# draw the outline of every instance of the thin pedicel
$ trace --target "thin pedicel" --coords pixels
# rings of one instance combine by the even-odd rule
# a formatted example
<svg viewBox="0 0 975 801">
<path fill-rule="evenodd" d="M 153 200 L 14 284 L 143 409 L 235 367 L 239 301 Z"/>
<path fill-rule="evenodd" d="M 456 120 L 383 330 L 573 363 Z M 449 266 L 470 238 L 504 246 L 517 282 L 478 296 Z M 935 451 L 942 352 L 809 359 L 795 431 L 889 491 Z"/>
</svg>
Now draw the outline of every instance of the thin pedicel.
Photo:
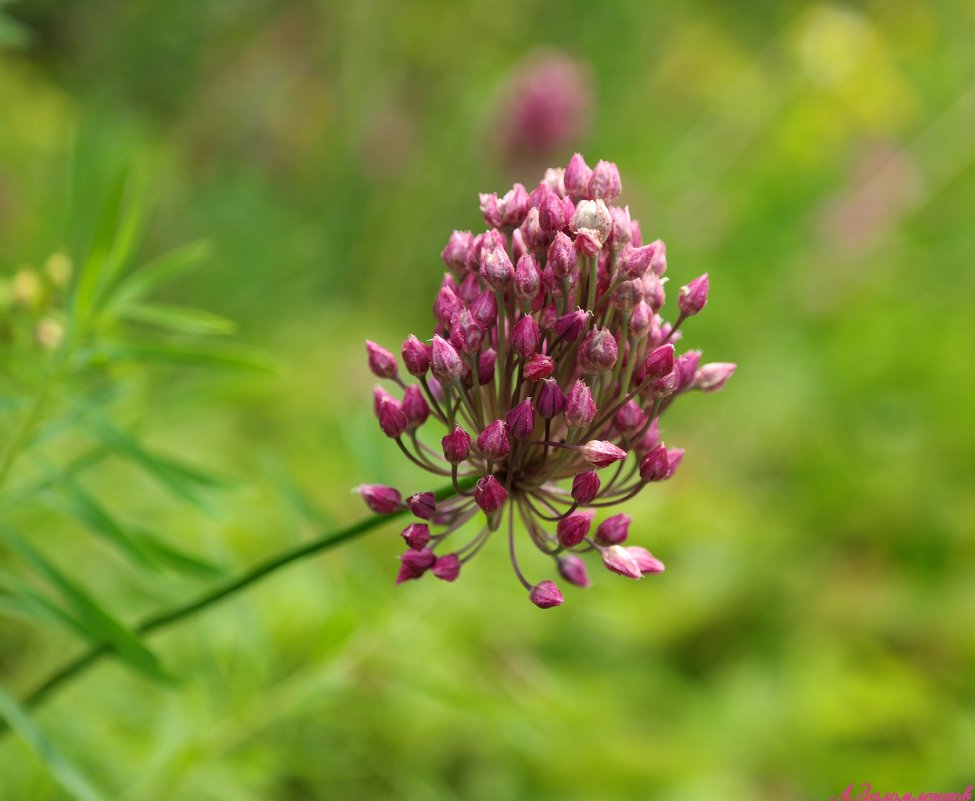
<svg viewBox="0 0 975 801">
<path fill-rule="evenodd" d="M 381 429 L 413 464 L 435 475 L 450 476 L 456 495 L 436 504 L 428 492 L 411 496 L 406 504 L 423 523 L 411 523 L 402 533 L 408 549 L 402 556 L 397 582 L 417 579 L 429 572 L 449 582 L 507 520 L 508 549 L 513 571 L 536 607 L 560 606 L 564 597 L 551 579 L 533 583 L 525 577 L 516 557 L 515 514 L 519 515 L 535 548 L 552 558 L 557 573 L 568 582 L 584 588 L 590 583 L 581 554 L 598 551 L 607 570 L 635 579 L 664 570 L 664 564 L 642 547 L 626 545 L 631 518 L 621 512 L 595 524 L 596 511 L 623 503 L 648 485 L 671 478 L 685 454 L 660 442 L 658 421 L 678 396 L 693 390 L 712 392 L 721 388 L 735 371 L 734 363 L 700 364 L 700 351 L 676 352 L 685 322 L 706 307 L 709 285 L 707 273 L 680 288 L 674 322 L 660 316 L 666 300 L 666 248 L 660 239 L 644 245 L 639 225 L 626 206 L 615 205 L 623 187 L 616 164 L 600 160 L 593 169 L 576 153 L 564 169 L 549 169 L 533 192 L 516 183 L 505 195 L 481 194 L 480 209 L 489 227 L 483 234 L 454 230 L 441 255 L 448 268 L 432 307 L 436 323 L 430 340 L 410 334 L 401 346 L 402 362 L 416 383 L 405 383 L 394 353 L 371 341 L 366 342 L 370 371 L 399 388 L 402 401 L 377 385 L 373 404 Z M 383 515 L 405 508 L 400 492 L 390 487 L 366 485 L 357 488 L 370 508 Z M 480 510 L 485 523 L 468 542 L 451 543 Z M 433 421 L 441 428 L 439 450 L 419 439 Z"/>
</svg>

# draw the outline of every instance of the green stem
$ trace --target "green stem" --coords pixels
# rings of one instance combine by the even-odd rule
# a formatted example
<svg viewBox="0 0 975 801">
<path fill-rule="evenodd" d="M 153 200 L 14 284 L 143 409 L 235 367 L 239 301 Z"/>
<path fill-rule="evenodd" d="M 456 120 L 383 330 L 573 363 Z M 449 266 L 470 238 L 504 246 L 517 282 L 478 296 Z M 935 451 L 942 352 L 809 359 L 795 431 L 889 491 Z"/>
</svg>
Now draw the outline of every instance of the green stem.
<svg viewBox="0 0 975 801">
<path fill-rule="evenodd" d="M 203 594 L 195 600 L 149 616 L 135 627 L 136 633 L 145 635 L 167 628 L 208 608 L 238 593 L 288 565 L 342 544 L 407 513 L 405 508 L 391 514 L 368 517 L 337 532 L 329 533 L 266 559 L 225 584 Z M 95 645 L 54 671 L 23 700 L 25 708 L 35 708 L 45 701 L 55 690 L 78 677 L 102 659 L 113 654 L 113 649 L 106 645 Z M 456 494 L 453 485 L 436 490 L 435 495 L 440 502 Z M 459 489 L 464 490 L 474 485 L 474 478 L 459 479 Z M 0 738 L 8 730 L 0 723 Z"/>
</svg>

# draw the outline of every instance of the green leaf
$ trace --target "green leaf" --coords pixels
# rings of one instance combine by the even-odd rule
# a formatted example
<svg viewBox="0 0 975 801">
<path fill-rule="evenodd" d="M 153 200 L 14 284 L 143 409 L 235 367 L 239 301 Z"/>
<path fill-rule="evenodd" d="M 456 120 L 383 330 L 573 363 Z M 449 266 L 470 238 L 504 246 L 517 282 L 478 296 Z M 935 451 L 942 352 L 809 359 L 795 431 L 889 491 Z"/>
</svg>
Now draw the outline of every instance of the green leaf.
<svg viewBox="0 0 975 801">
<path fill-rule="evenodd" d="M 212 248 L 209 242 L 200 240 L 172 250 L 127 275 L 114 289 L 109 299 L 108 308 L 117 309 L 128 305 L 148 295 L 157 288 L 181 274 L 197 267 L 212 255 Z"/>
<path fill-rule="evenodd" d="M 114 245 L 119 229 L 128 178 L 128 171 L 123 169 L 116 179 L 102 208 L 92 243 L 87 256 L 77 276 L 72 299 L 72 311 L 74 317 L 81 325 L 92 317 L 97 305 L 98 294 L 113 270 L 109 260 L 116 249 Z"/>
<path fill-rule="evenodd" d="M 199 309 L 168 304 L 157 303 L 123 306 L 119 315 L 124 319 L 154 326 L 176 333 L 206 335 L 231 335 L 235 329 L 235 323 L 227 318 Z"/>
<path fill-rule="evenodd" d="M 136 564 L 145 567 L 152 568 L 156 566 L 152 559 L 147 555 L 139 543 L 92 497 L 87 493 L 71 478 L 65 475 L 61 475 L 58 482 L 73 516 L 84 524 L 94 533 L 105 539 Z"/>
<path fill-rule="evenodd" d="M 133 438 L 103 421 L 89 420 L 91 431 L 106 447 L 141 466 L 176 497 L 189 502 L 206 512 L 212 514 L 212 507 L 191 488 L 190 484 L 202 484 L 206 486 L 219 485 L 219 479 L 205 476 L 202 472 L 173 460 L 149 452 Z"/>
<path fill-rule="evenodd" d="M 41 758 L 50 772 L 53 779 L 71 796 L 78 801 L 106 801 L 106 796 L 96 789 L 80 771 L 60 753 L 23 708 L 0 687 L 0 714 L 8 724 Z"/>
<path fill-rule="evenodd" d="M 140 530 L 140 537 L 150 555 L 163 566 L 191 576 L 209 579 L 219 578 L 225 576 L 226 572 L 218 566 L 169 545 L 157 536 L 147 531 Z"/>
<path fill-rule="evenodd" d="M 265 372 L 274 372 L 274 364 L 264 355 L 237 347 L 214 343 L 190 341 L 148 341 L 128 340 L 108 342 L 89 351 L 89 359 L 92 363 L 125 361 L 146 362 L 159 362 L 185 366 L 214 367 Z"/>
<path fill-rule="evenodd" d="M 14 531 L 8 527 L 2 526 L 0 532 L 11 549 L 15 551 L 53 586 L 70 606 L 92 640 L 112 648 L 124 662 L 141 673 L 156 680 L 166 681 L 170 680 L 156 657 L 137 636 L 95 601 L 87 591 L 66 576 Z"/>
</svg>

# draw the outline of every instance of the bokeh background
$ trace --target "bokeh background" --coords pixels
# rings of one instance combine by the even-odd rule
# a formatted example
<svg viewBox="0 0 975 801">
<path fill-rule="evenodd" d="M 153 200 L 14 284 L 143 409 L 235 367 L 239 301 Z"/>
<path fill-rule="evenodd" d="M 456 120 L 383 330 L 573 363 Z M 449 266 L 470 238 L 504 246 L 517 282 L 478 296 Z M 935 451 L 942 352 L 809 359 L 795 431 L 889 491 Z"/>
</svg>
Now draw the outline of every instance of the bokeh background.
<svg viewBox="0 0 975 801">
<path fill-rule="evenodd" d="M 563 164 L 574 150 L 620 164 L 625 197 L 648 237 L 666 239 L 673 283 L 711 272 L 711 304 L 687 331 L 708 359 L 739 362 L 739 372 L 719 396 L 694 396 L 668 416 L 665 437 L 689 452 L 678 477 L 630 502 L 634 538 L 668 563 L 667 573 L 636 584 L 606 575 L 550 613 L 528 605 L 499 546 L 488 548 L 453 586 L 428 580 L 394 588 L 397 525 L 297 567 L 151 642 L 180 683 L 162 688 L 114 663 L 102 664 L 37 712 L 38 725 L 113 799 L 184 801 L 355 799 L 661 799 L 830 799 L 853 781 L 891 792 L 958 791 L 975 780 L 975 372 L 975 236 L 975 6 L 962 0 L 843 3 L 452 2 L 132 0 L 5 4 L 0 44 L 0 271 L 7 278 L 75 241 L 123 163 L 144 175 L 154 202 L 145 255 L 203 236 L 213 243 L 213 259 L 169 291 L 169 298 L 236 319 L 239 338 L 281 365 L 275 374 L 216 376 L 160 369 L 142 393 L 141 424 L 154 446 L 225 474 L 233 486 L 213 495 L 211 516 L 170 504 L 116 464 L 93 471 L 87 484 L 130 520 L 151 519 L 184 547 L 232 569 L 365 513 L 350 487 L 368 481 L 427 487 L 374 424 L 364 338 L 391 346 L 430 327 L 430 306 L 443 270 L 438 254 L 452 228 L 481 227 L 476 193 L 536 182 L 546 163 Z M 35 539 L 128 620 L 201 591 L 206 579 L 143 576 L 53 515 L 35 517 Z M 504 144 L 518 72 L 555 51 L 579 65 L 577 119 L 548 153 L 507 153 Z M 2 618 L 0 680 L 20 696 L 79 644 L 61 631 Z M 0 743 L 0 797 L 16 801 L 65 797 L 36 753 L 9 736 Z"/>
</svg>

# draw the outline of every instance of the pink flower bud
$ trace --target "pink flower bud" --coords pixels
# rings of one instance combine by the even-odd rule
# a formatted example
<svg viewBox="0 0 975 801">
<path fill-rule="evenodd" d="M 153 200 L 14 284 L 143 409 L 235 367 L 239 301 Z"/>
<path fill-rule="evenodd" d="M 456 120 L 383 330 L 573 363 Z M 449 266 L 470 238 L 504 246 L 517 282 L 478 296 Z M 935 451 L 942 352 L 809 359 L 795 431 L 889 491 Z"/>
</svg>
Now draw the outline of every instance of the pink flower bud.
<svg viewBox="0 0 975 801">
<path fill-rule="evenodd" d="M 508 494 L 504 487 L 492 476 L 486 476 L 478 481 L 475 487 L 475 501 L 480 508 L 487 514 L 493 513 L 503 506 Z"/>
<path fill-rule="evenodd" d="M 431 365 L 431 370 L 435 378 L 443 385 L 449 385 L 460 377 L 463 371 L 463 364 L 460 356 L 451 343 L 438 335 L 434 335 L 432 344 Z"/>
<path fill-rule="evenodd" d="M 536 400 L 536 409 L 543 418 L 551 419 L 562 413 L 565 407 L 565 398 L 558 385 L 557 381 L 553 378 L 546 378 L 538 392 L 538 396 Z"/>
<path fill-rule="evenodd" d="M 643 282 L 639 279 L 634 279 L 621 282 L 613 290 L 611 296 L 611 301 L 614 307 L 619 311 L 625 313 L 630 312 L 643 300 Z"/>
<path fill-rule="evenodd" d="M 512 241 L 511 245 L 512 251 L 512 257 L 515 262 L 528 252 L 529 250 L 526 245 L 520 228 L 516 228 L 512 233 Z"/>
<path fill-rule="evenodd" d="M 401 535 L 411 549 L 419 551 L 424 549 L 430 541 L 430 533 L 428 525 L 419 523 L 411 523 L 402 530 Z"/>
<path fill-rule="evenodd" d="M 412 514 L 421 519 L 428 520 L 432 518 L 436 510 L 436 499 L 434 493 L 430 492 L 421 492 L 410 496 L 407 500 L 407 504 L 411 510 Z"/>
<path fill-rule="evenodd" d="M 619 513 L 604 520 L 597 529 L 596 538 L 597 542 L 603 545 L 618 545 L 622 543 L 627 539 L 629 527 L 632 521 L 631 517 L 624 513 Z"/>
<path fill-rule="evenodd" d="M 557 536 L 562 546 L 568 548 L 574 547 L 584 540 L 589 531 L 594 514 L 591 509 L 570 514 L 560 519 L 557 524 Z"/>
<path fill-rule="evenodd" d="M 366 340 L 366 344 L 369 366 L 374 375 L 381 378 L 394 379 L 397 375 L 397 364 L 394 355 L 389 351 L 370 340 Z"/>
<path fill-rule="evenodd" d="M 534 409 L 532 408 L 531 397 L 528 397 L 508 412 L 506 422 L 511 435 L 516 439 L 523 440 L 529 439 L 532 435 L 535 425 Z"/>
<path fill-rule="evenodd" d="M 646 358 L 644 363 L 645 379 L 656 379 L 664 377 L 674 372 L 675 366 L 675 359 L 674 348 L 672 344 L 668 343 L 653 350 Z"/>
<path fill-rule="evenodd" d="M 455 293 L 463 303 L 469 305 L 473 303 L 481 293 L 482 289 L 480 281 L 479 274 L 474 272 L 469 272 L 465 277 L 458 288 Z"/>
<path fill-rule="evenodd" d="M 569 161 L 565 169 L 563 180 L 566 193 L 576 199 L 582 199 L 587 195 L 589 182 L 592 172 L 581 155 L 576 152 Z"/>
<path fill-rule="evenodd" d="M 631 246 L 636 247 L 640 247 L 642 244 L 642 234 L 639 222 L 634 218 L 631 223 Z"/>
<path fill-rule="evenodd" d="M 645 482 L 654 482 L 663 480 L 668 477 L 670 470 L 668 454 L 666 447 L 661 443 L 651 450 L 640 460 L 639 467 L 639 472 L 641 479 Z"/>
<path fill-rule="evenodd" d="M 395 398 L 383 388 L 377 384 L 373 390 L 373 412 L 378 419 L 383 400 L 391 400 L 395 402 Z"/>
<path fill-rule="evenodd" d="M 541 337 L 541 333 L 538 324 L 531 315 L 523 315 L 511 331 L 511 349 L 523 358 L 527 358 L 537 351 Z"/>
<path fill-rule="evenodd" d="M 584 458 L 597 469 L 605 467 L 616 462 L 625 459 L 627 455 L 626 451 L 607 441 L 591 440 L 584 445 L 582 451 Z"/>
<path fill-rule="evenodd" d="M 567 221 L 564 218 L 564 208 L 561 199 L 556 192 L 549 191 L 542 197 L 538 206 L 539 220 L 542 230 L 551 233 L 559 231 L 565 227 Z"/>
<path fill-rule="evenodd" d="M 659 239 L 650 244 L 654 249 L 652 258 L 649 266 L 651 271 L 659 277 L 662 277 L 665 273 L 667 268 L 666 247 L 664 241 Z"/>
<path fill-rule="evenodd" d="M 502 222 L 502 217 L 498 202 L 498 198 L 496 193 L 486 194 L 482 192 L 479 196 L 480 202 L 480 210 L 488 226 L 496 228 L 501 226 Z"/>
<path fill-rule="evenodd" d="M 654 574 L 663 572 L 665 568 L 664 564 L 647 550 L 639 546 L 627 546 L 626 550 L 636 563 L 642 575 L 643 574 Z"/>
<path fill-rule="evenodd" d="M 589 181 L 588 192 L 589 197 L 609 201 L 616 199 L 621 194 L 621 180 L 617 164 L 600 160 L 594 167 Z"/>
<path fill-rule="evenodd" d="M 590 582 L 585 564 L 582 559 L 573 554 L 564 554 L 557 557 L 557 566 L 560 574 L 565 580 L 574 585 L 583 588 L 589 588 Z"/>
<path fill-rule="evenodd" d="M 621 407 L 614 417 L 614 423 L 621 432 L 632 433 L 641 427 L 646 420 L 640 406 L 632 399 Z"/>
<path fill-rule="evenodd" d="M 480 323 L 476 320 L 470 310 L 463 309 L 452 317 L 451 326 L 450 341 L 458 351 L 467 354 L 475 353 L 479 350 L 484 337 L 484 330 Z"/>
<path fill-rule="evenodd" d="M 649 452 L 658 445 L 660 441 L 659 428 L 659 418 L 655 418 L 647 430 L 641 437 L 634 446 L 634 449 L 641 457 Z"/>
<path fill-rule="evenodd" d="M 438 558 L 430 571 L 439 579 L 449 582 L 453 582 L 459 575 L 461 567 L 461 563 L 457 554 L 451 553 Z"/>
<path fill-rule="evenodd" d="M 493 292 L 489 290 L 484 290 L 471 305 L 470 311 L 474 318 L 485 330 L 489 330 L 494 327 L 497 321 L 498 313 L 497 301 Z"/>
<path fill-rule="evenodd" d="M 632 231 L 631 226 L 631 220 L 628 206 L 623 208 L 614 206 L 610 210 L 612 221 L 612 227 L 610 236 L 608 242 L 613 250 L 617 252 L 625 249 L 630 244 Z"/>
<path fill-rule="evenodd" d="M 648 271 L 643 275 L 642 280 L 644 292 L 643 295 L 644 299 L 655 313 L 660 311 L 665 302 L 666 296 L 663 282 L 653 271 Z"/>
<path fill-rule="evenodd" d="M 691 316 L 700 312 L 707 302 L 709 285 L 708 274 L 705 273 L 681 288 L 678 297 L 678 303 L 681 313 L 686 316 Z"/>
<path fill-rule="evenodd" d="M 547 233 L 542 229 L 539 218 L 539 212 L 538 208 L 530 208 L 521 226 L 522 237 L 527 247 L 532 250 L 537 252 L 543 250 L 547 247 L 549 238 Z"/>
<path fill-rule="evenodd" d="M 602 556 L 605 566 L 611 571 L 632 579 L 639 579 L 643 576 L 638 561 L 624 546 L 613 545 L 602 549 Z"/>
<path fill-rule="evenodd" d="M 571 342 L 576 341 L 581 335 L 587 324 L 589 313 L 581 309 L 577 309 L 558 318 L 553 325 L 553 332 L 559 338 Z"/>
<path fill-rule="evenodd" d="M 392 399 L 387 398 L 383 398 L 380 404 L 379 415 L 379 421 L 381 429 L 385 435 L 391 438 L 398 438 L 406 431 L 408 423 L 407 417 L 399 403 Z"/>
<path fill-rule="evenodd" d="M 651 328 L 653 313 L 652 309 L 644 300 L 636 305 L 631 313 L 629 324 L 629 331 L 630 335 L 638 339 L 642 339 L 647 336 Z"/>
<path fill-rule="evenodd" d="M 618 266 L 619 274 L 626 279 L 640 278 L 645 274 L 653 259 L 656 243 L 640 247 L 629 247 L 620 255 Z"/>
<path fill-rule="evenodd" d="M 542 308 L 539 315 L 539 322 L 540 328 L 544 331 L 552 330 L 557 319 L 558 315 L 555 304 L 551 303 Z M 551 276 L 550 270 L 546 270 L 542 275 L 543 289 L 546 282 L 546 275 Z"/>
<path fill-rule="evenodd" d="M 514 268 L 506 251 L 502 246 L 482 251 L 480 267 L 480 274 L 490 288 L 495 291 L 504 291 L 514 278 Z"/>
<path fill-rule="evenodd" d="M 466 271 L 468 255 L 472 242 L 471 232 L 454 230 L 441 254 L 444 262 L 451 270 L 459 275 Z"/>
<path fill-rule="evenodd" d="M 662 377 L 650 380 L 649 391 L 656 397 L 666 397 L 676 392 L 679 384 L 680 377 L 676 369 Z"/>
<path fill-rule="evenodd" d="M 391 487 L 382 485 L 371 485 L 363 484 L 355 488 L 369 508 L 377 514 L 391 514 L 401 509 L 401 495 L 397 490 Z"/>
<path fill-rule="evenodd" d="M 682 390 L 690 388 L 694 383 L 700 360 L 702 353 L 699 351 L 689 351 L 677 358 L 675 365 L 675 370 L 678 375 L 678 389 Z"/>
<path fill-rule="evenodd" d="M 431 550 L 425 549 L 419 550 L 410 550 L 400 556 L 401 564 L 396 583 L 399 584 L 405 581 L 418 579 L 436 563 L 436 557 Z"/>
<path fill-rule="evenodd" d="M 558 278 L 566 278 L 575 272 L 577 265 L 577 255 L 574 249 L 572 241 L 565 233 L 559 230 L 548 249 L 547 256 L 548 260 L 547 265 Z"/>
<path fill-rule="evenodd" d="M 600 488 L 601 482 L 595 470 L 576 474 L 573 479 L 571 494 L 573 499 L 576 503 L 584 505 L 590 503 L 598 495 Z"/>
<path fill-rule="evenodd" d="M 615 364 L 618 357 L 618 346 L 613 334 L 608 328 L 592 330 L 580 347 L 578 355 L 578 363 L 582 372 L 587 375 L 591 375 L 611 370 Z"/>
<path fill-rule="evenodd" d="M 510 453 L 510 442 L 506 423 L 502 420 L 496 420 L 486 427 L 477 438 L 477 448 L 488 460 L 497 461 L 505 458 Z"/>
<path fill-rule="evenodd" d="M 535 257 L 530 254 L 524 254 L 518 260 L 515 271 L 513 287 L 516 299 L 522 302 L 528 302 L 533 301 L 539 291 L 541 280 L 541 274 Z"/>
<path fill-rule="evenodd" d="M 524 375 L 526 379 L 533 381 L 541 380 L 550 376 L 554 371 L 554 360 L 548 355 L 536 354 L 529 358 L 524 367 Z"/>
<path fill-rule="evenodd" d="M 531 590 L 529 596 L 532 603 L 538 607 L 544 609 L 559 606 L 563 603 L 564 599 L 557 586 L 551 581 L 546 580 L 534 586 Z"/>
<path fill-rule="evenodd" d="M 420 426 L 428 419 L 430 412 L 429 406 L 419 386 L 415 385 L 411 385 L 405 390 L 401 408 L 407 420 L 407 429 L 411 430 Z"/>
<path fill-rule="evenodd" d="M 452 317 L 464 308 L 463 302 L 450 287 L 442 286 L 439 291 L 434 303 L 433 311 L 436 318 L 441 325 L 445 328 L 449 327 Z"/>
<path fill-rule="evenodd" d="M 478 383 L 481 385 L 492 383 L 494 376 L 497 354 L 494 349 L 489 348 L 480 354 L 478 361 Z"/>
<path fill-rule="evenodd" d="M 453 431 L 442 438 L 442 447 L 445 460 L 449 463 L 455 465 L 459 464 L 468 458 L 471 448 L 471 439 L 468 433 L 462 427 L 456 426 Z"/>
<path fill-rule="evenodd" d="M 514 228 L 522 224 L 529 207 L 529 196 L 524 186 L 520 183 L 515 183 L 499 202 L 499 208 L 503 225 Z"/>
<path fill-rule="evenodd" d="M 671 478 L 675 473 L 679 466 L 682 462 L 686 451 L 682 448 L 673 448 L 667 450 L 669 469 L 666 478 Z"/>
<path fill-rule="evenodd" d="M 409 373 L 418 377 L 424 375 L 429 368 L 431 360 L 431 348 L 412 334 L 403 342 L 401 353 L 405 365 Z"/>
<path fill-rule="evenodd" d="M 583 230 L 595 232 L 601 247 L 608 239 L 612 231 L 613 221 L 611 213 L 602 200 L 583 200 L 578 204 L 570 225 L 570 230 L 575 233 Z"/>
<path fill-rule="evenodd" d="M 574 248 L 578 254 L 588 257 L 593 257 L 598 255 L 602 247 L 598 232 L 591 229 L 580 228 L 576 231 L 574 243 Z"/>
<path fill-rule="evenodd" d="M 700 367 L 696 372 L 693 382 L 694 388 L 705 392 L 714 392 L 721 389 L 734 373 L 737 365 L 733 363 L 709 363 Z"/>
<path fill-rule="evenodd" d="M 576 381 L 568 395 L 565 410 L 565 415 L 568 426 L 572 428 L 587 426 L 594 420 L 597 413 L 597 409 L 588 386 L 582 379 Z"/>
</svg>

